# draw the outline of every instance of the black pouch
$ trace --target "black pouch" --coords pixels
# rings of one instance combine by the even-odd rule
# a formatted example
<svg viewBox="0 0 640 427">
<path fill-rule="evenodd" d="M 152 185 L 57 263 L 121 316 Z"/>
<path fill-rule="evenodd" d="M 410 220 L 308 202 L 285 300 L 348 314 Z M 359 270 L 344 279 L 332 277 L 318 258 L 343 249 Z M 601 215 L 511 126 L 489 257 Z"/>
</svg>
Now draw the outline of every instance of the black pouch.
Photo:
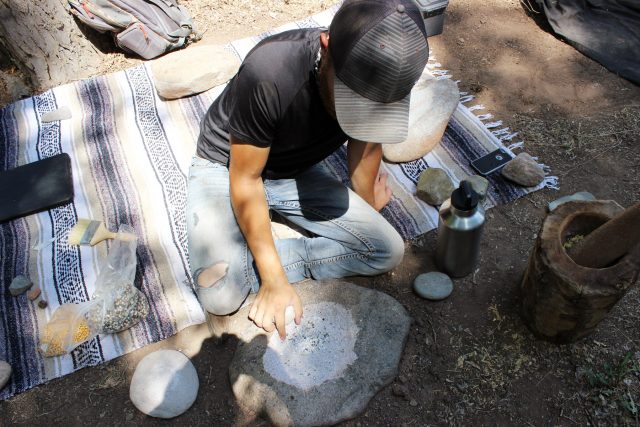
<svg viewBox="0 0 640 427">
<path fill-rule="evenodd" d="M 0 223 L 62 205 L 71 201 L 74 195 L 70 159 L 69 154 L 63 153 L 9 170 L 0 172 Z"/>
</svg>

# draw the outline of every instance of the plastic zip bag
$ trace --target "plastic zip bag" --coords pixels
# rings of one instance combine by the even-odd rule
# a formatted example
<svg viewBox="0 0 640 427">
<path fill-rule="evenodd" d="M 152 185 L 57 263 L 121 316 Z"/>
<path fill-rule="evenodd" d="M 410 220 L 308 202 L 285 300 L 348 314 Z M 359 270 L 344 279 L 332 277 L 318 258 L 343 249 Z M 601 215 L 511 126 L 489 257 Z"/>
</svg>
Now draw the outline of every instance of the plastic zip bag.
<svg viewBox="0 0 640 427">
<path fill-rule="evenodd" d="M 149 306 L 145 296 L 134 286 L 134 282 L 136 267 L 136 253 L 137 239 L 131 227 L 127 225 L 121 225 L 107 258 L 101 265 L 99 274 L 96 283 L 96 290 L 93 296 L 93 301 L 100 303 L 91 307 L 88 313 L 88 319 L 92 324 L 100 325 L 100 333 L 116 333 L 127 329 L 134 325 L 149 314 Z"/>
<path fill-rule="evenodd" d="M 91 324 L 87 317 L 87 313 L 97 304 L 93 301 L 89 301 L 81 304 L 66 303 L 57 308 L 52 317 L 45 326 L 41 334 L 39 347 L 43 354 L 48 357 L 56 356 L 68 353 L 81 344 L 95 337 L 99 332 L 100 325 Z"/>
<path fill-rule="evenodd" d="M 133 285 L 134 281 L 137 261 L 136 256 L 137 239 L 131 227 L 127 225 L 121 225 L 109 251 L 108 257 L 101 262 L 96 284 L 96 289 L 90 301 L 78 304 L 63 304 L 56 310 L 44 329 L 40 337 L 40 349 L 46 357 L 55 356 L 68 353 L 81 344 L 101 333 L 108 334 L 126 330 L 148 315 L 149 307 L 146 297 Z"/>
</svg>

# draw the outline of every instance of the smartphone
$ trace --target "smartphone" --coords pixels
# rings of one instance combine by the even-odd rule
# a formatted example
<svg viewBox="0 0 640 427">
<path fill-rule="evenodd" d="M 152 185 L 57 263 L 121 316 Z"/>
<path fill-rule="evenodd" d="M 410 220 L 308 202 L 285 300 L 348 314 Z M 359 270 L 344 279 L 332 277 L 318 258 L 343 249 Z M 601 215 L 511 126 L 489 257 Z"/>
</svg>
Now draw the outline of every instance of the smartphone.
<svg viewBox="0 0 640 427">
<path fill-rule="evenodd" d="M 13 219 L 52 208 L 67 203 L 73 199 L 74 193 L 69 154 L 63 153 L 11 169 L 0 173 L 0 223 Z"/>
<path fill-rule="evenodd" d="M 474 160 L 469 164 L 481 175 L 485 176 L 497 171 L 513 159 L 512 155 L 508 153 L 505 149 L 500 148 L 484 156 Z"/>
</svg>

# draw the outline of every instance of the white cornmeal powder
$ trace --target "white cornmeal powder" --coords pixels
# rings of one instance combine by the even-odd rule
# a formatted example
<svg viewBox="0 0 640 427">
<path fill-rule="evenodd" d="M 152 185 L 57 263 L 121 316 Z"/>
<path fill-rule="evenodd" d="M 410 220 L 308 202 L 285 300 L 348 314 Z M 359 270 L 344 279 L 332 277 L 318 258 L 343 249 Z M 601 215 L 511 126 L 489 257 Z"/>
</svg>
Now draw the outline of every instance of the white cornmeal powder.
<svg viewBox="0 0 640 427">
<path fill-rule="evenodd" d="M 263 367 L 274 379 L 294 386 L 303 390 L 307 390 L 324 382 L 339 377 L 346 368 L 357 359 L 354 349 L 358 333 L 358 329 L 349 311 L 339 304 L 327 302 L 321 302 L 304 307 L 304 318 L 299 326 L 292 323 L 286 327 L 287 336 L 285 342 L 281 341 L 276 331 L 272 334 L 263 357 Z"/>
</svg>

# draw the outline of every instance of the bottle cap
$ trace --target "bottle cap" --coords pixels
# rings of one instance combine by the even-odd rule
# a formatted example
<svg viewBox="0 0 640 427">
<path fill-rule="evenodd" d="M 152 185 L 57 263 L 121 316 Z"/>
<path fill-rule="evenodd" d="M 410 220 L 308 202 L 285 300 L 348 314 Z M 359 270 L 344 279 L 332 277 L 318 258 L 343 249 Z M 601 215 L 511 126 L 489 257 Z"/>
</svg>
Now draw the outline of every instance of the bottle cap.
<svg viewBox="0 0 640 427">
<path fill-rule="evenodd" d="M 477 193 L 469 182 L 465 180 L 460 182 L 459 188 L 453 191 L 451 198 L 451 203 L 453 207 L 459 210 L 467 211 L 475 209 L 478 203 L 479 198 Z"/>
</svg>

